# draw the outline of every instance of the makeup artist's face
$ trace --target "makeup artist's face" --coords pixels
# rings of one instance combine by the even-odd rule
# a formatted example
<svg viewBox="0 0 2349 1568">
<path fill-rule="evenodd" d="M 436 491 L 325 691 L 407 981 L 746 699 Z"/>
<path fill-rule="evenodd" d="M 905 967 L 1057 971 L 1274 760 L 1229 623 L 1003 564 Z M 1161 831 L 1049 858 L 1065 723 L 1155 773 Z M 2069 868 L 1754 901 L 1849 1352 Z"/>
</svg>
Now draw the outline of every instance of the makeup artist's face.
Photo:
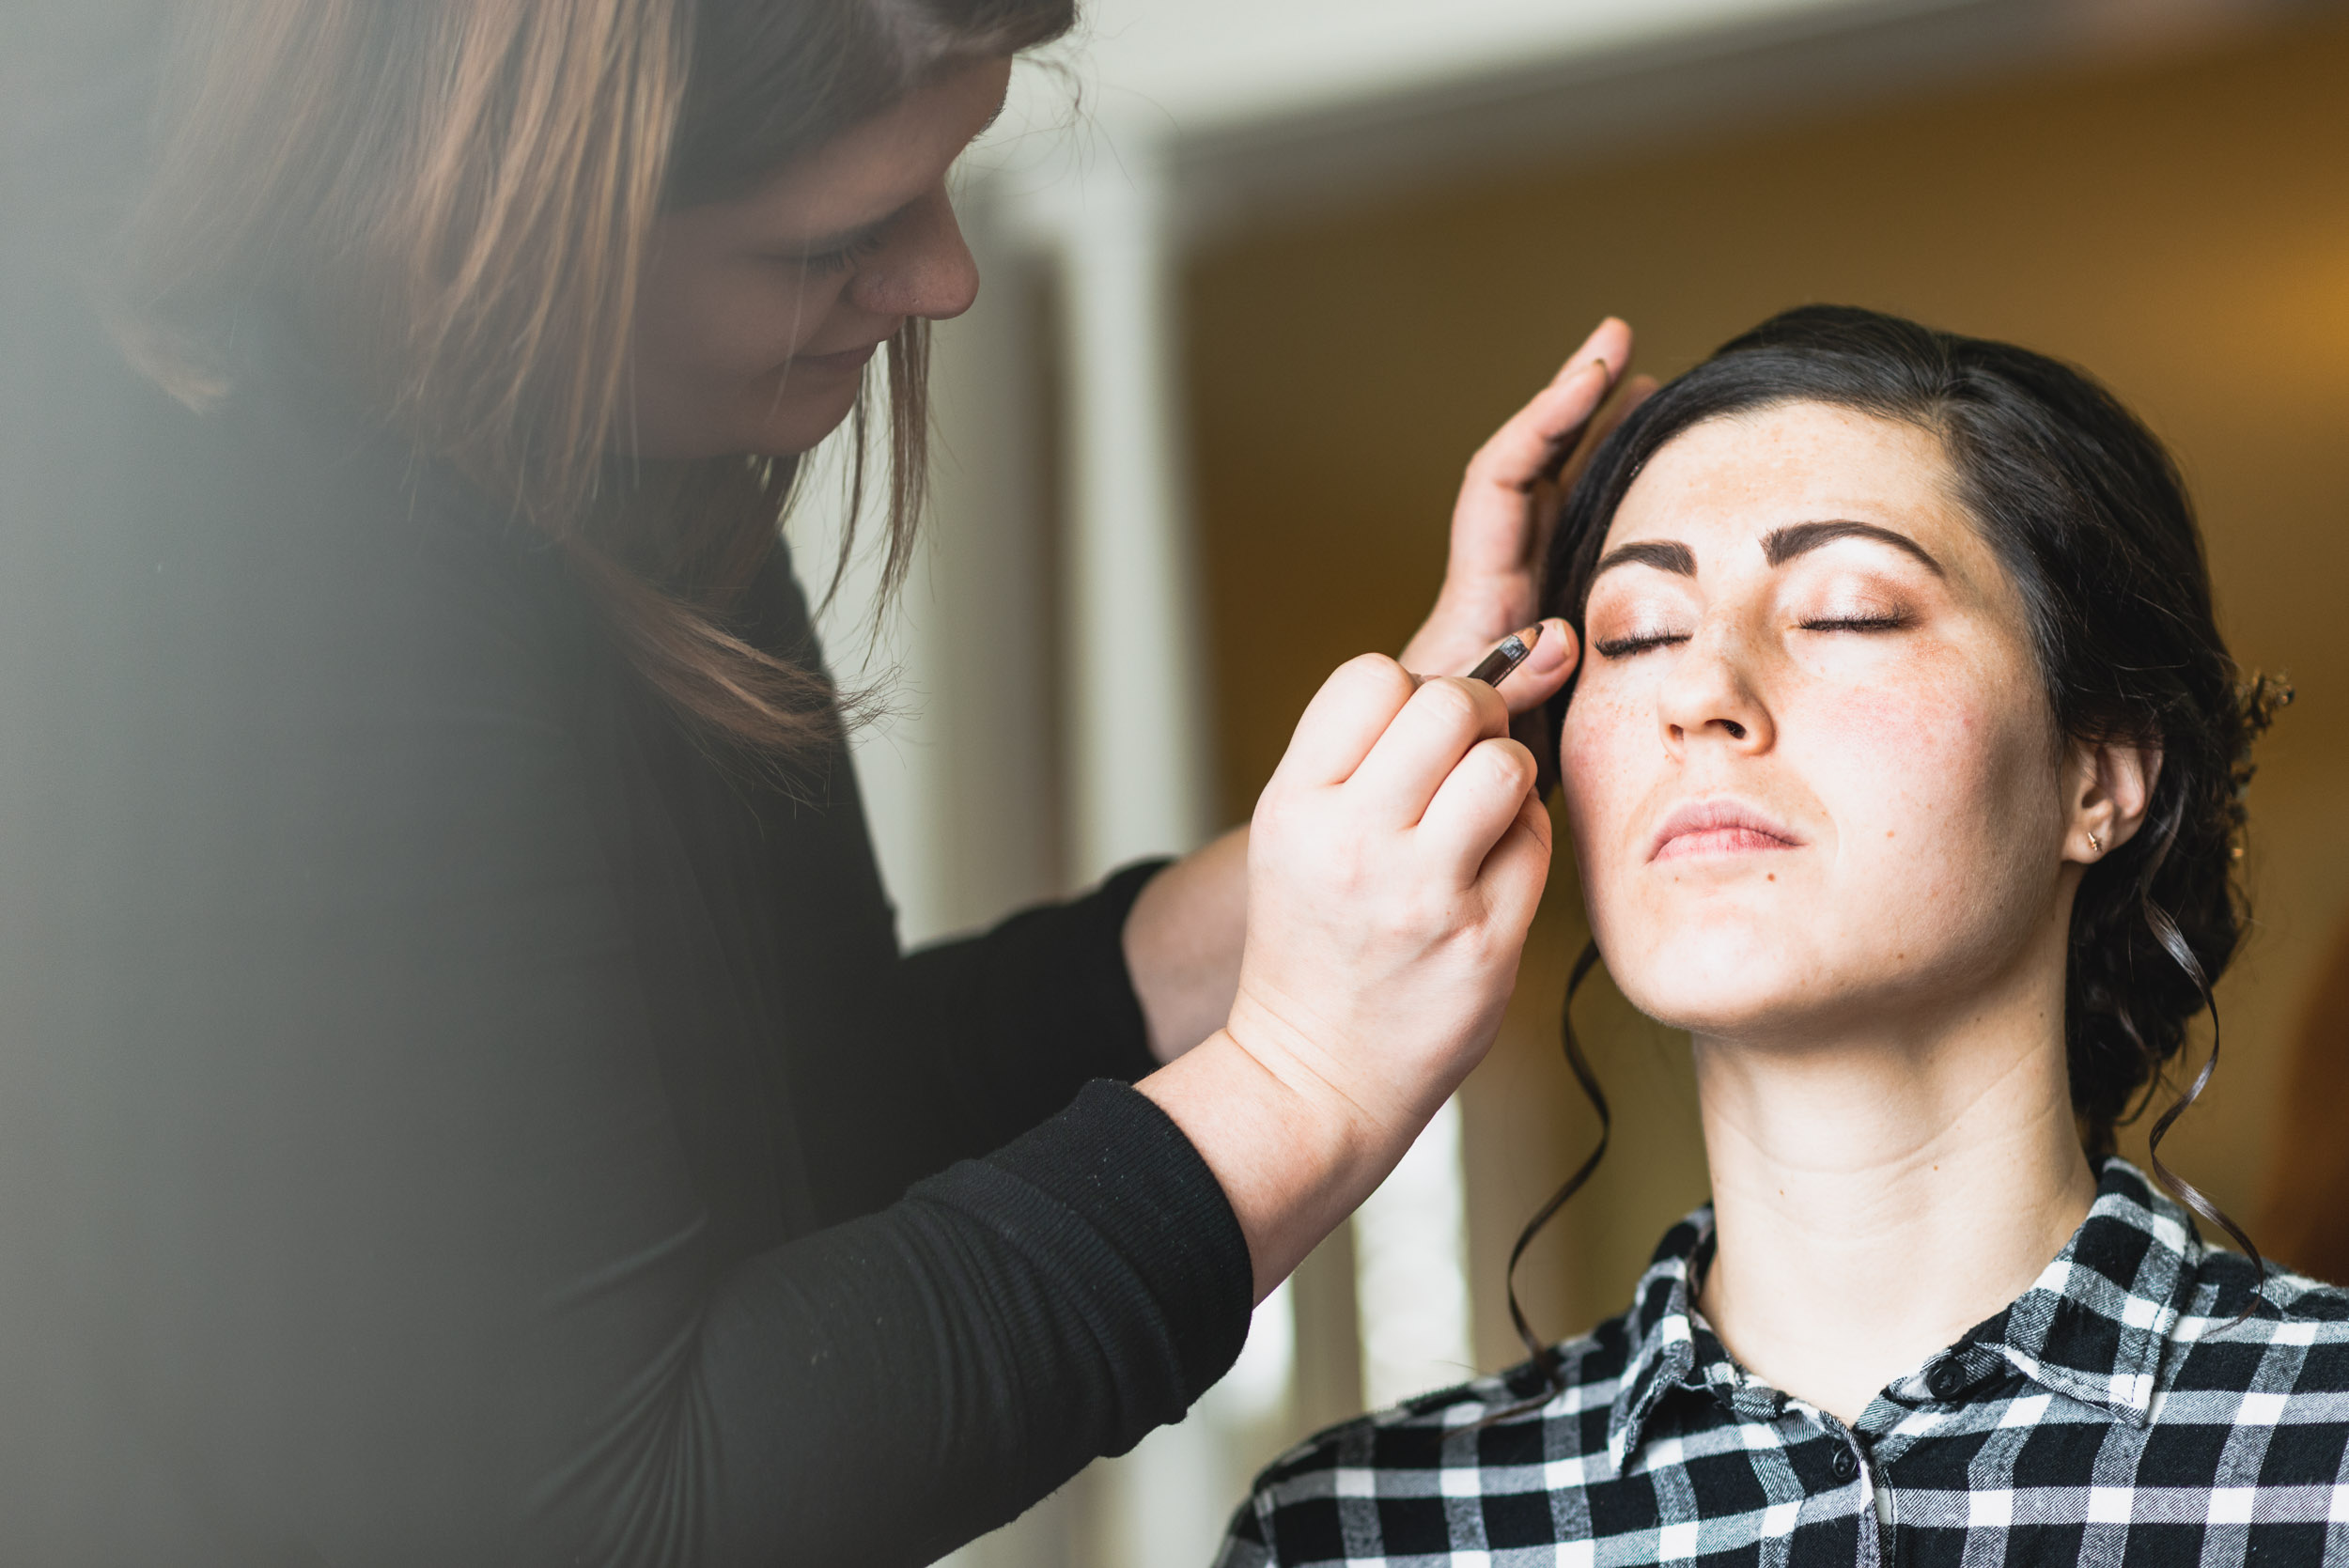
<svg viewBox="0 0 2349 1568">
<path fill-rule="evenodd" d="M 1003 101 L 1011 64 L 994 59 L 958 68 L 918 90 L 887 113 L 852 129 L 742 198 L 679 210 L 661 218 L 633 326 L 631 449 L 647 458 L 692 458 L 743 453 L 783 455 L 808 451 L 847 418 L 875 351 L 910 318 L 947 319 L 970 308 L 979 279 L 950 205 L 944 176 L 952 163 L 995 116 Z"/>
<path fill-rule="evenodd" d="M 2063 941 L 2064 769 L 2014 586 L 1960 505 L 1939 442 L 1926 431 L 1819 405 L 1799 403 L 1695 426 L 1666 444 L 1634 483 L 1612 521 L 1587 602 L 1586 656 L 1561 739 L 1566 800 L 1596 937 L 1623 993 L 1652 1017 L 1706 1035 L 1798 1040 L 1843 1024 L 1900 1027 L 1966 1004 L 2039 944 Z"/>
</svg>

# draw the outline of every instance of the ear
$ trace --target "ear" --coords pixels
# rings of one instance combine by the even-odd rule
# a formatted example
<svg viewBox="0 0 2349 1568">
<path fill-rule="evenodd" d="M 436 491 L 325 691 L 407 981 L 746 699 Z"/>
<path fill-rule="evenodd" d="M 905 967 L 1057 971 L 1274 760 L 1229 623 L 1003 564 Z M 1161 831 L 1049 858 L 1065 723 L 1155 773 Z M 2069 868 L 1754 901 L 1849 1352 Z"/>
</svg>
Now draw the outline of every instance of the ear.
<svg viewBox="0 0 2349 1568">
<path fill-rule="evenodd" d="M 2163 758 L 2157 746 L 2117 739 L 2072 745 L 2063 860 L 2083 864 L 2095 863 L 2133 837 L 2143 824 Z"/>
</svg>

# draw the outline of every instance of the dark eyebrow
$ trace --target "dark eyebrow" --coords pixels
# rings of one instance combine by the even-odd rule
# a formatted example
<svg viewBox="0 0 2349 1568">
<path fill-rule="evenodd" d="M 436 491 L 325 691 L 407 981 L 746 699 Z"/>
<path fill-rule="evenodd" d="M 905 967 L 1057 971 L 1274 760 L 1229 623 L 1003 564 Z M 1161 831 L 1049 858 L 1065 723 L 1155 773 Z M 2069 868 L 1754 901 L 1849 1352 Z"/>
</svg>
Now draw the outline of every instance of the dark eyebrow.
<svg viewBox="0 0 2349 1568">
<path fill-rule="evenodd" d="M 1637 541 L 1621 546 L 1604 555 L 1592 570 L 1591 581 L 1619 566 L 1642 565 L 1666 572 L 1686 577 L 1695 577 L 1697 569 L 1692 551 L 1685 544 L 1675 541 Z"/>
<path fill-rule="evenodd" d="M 1947 575 L 1936 558 L 1911 538 L 1893 530 L 1852 520 L 1832 520 L 1787 526 L 1770 532 L 1763 541 L 1766 561 L 1772 567 L 1841 537 L 1863 537 L 1889 544 L 1912 555 L 1939 578 Z"/>
</svg>

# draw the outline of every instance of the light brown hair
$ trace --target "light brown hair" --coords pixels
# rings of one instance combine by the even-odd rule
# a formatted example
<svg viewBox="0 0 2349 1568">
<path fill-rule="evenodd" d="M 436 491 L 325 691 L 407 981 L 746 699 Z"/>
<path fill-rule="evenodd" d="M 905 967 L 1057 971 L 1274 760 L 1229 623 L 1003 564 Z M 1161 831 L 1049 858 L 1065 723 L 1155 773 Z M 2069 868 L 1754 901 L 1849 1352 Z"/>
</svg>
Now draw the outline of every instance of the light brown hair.
<svg viewBox="0 0 2349 1568">
<path fill-rule="evenodd" d="M 155 164 L 132 220 L 116 316 L 132 359 L 175 395 L 199 407 L 229 388 L 238 322 L 250 312 L 286 312 L 326 332 L 369 409 L 560 545 L 642 677 L 710 737 L 778 758 L 830 743 L 838 731 L 832 691 L 816 672 L 750 644 L 730 623 L 743 593 L 774 547 L 798 465 L 792 458 L 615 463 L 614 431 L 624 415 L 630 323 L 655 220 L 664 209 L 733 196 L 891 104 L 946 64 L 1008 54 L 1060 35 L 1073 21 L 1074 0 L 189 0 L 161 96 Z M 886 588 L 907 568 L 925 480 L 926 326 L 912 321 L 888 344 L 886 413 L 861 397 L 853 418 L 851 539 L 874 425 L 884 427 L 888 448 Z"/>
</svg>

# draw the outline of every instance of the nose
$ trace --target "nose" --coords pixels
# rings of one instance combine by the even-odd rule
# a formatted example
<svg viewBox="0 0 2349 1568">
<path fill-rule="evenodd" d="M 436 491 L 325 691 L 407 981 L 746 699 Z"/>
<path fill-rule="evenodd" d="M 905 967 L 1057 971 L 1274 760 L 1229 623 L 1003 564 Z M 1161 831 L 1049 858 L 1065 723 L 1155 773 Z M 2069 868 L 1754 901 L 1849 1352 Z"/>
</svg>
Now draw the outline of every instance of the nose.
<svg viewBox="0 0 2349 1568">
<path fill-rule="evenodd" d="M 1739 754 L 1759 754 L 1774 745 L 1775 733 L 1770 712 L 1756 683 L 1751 660 L 1734 627 L 1716 620 L 1703 626 L 1674 656 L 1658 690 L 1658 717 L 1664 749 L 1673 759 L 1687 760 L 1692 749 L 1708 745 L 1723 746 Z"/>
<path fill-rule="evenodd" d="M 961 315 L 974 303 L 979 286 L 978 271 L 942 181 L 898 221 L 885 252 L 861 268 L 848 291 L 855 306 L 879 316 L 946 319 Z"/>
</svg>

